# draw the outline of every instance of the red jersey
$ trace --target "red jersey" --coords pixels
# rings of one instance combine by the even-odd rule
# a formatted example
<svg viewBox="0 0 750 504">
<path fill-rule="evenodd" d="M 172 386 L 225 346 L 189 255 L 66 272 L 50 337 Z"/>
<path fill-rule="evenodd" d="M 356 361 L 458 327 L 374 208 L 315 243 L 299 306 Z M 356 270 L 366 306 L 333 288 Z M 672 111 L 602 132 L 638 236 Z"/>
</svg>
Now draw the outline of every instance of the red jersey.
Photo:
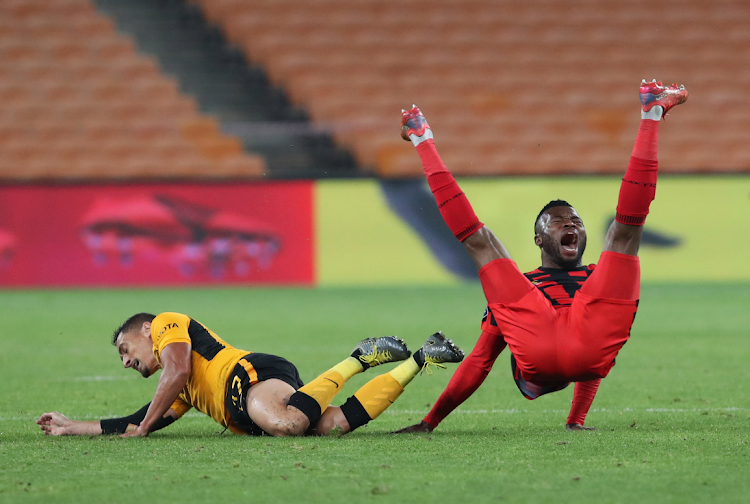
<svg viewBox="0 0 750 504">
<path fill-rule="evenodd" d="M 556 309 L 566 306 L 570 306 L 576 293 L 595 269 L 595 263 L 570 270 L 540 267 L 523 275 L 540 290 Z M 501 336 L 494 317 L 487 306 L 481 325 L 482 330 Z"/>
<path fill-rule="evenodd" d="M 542 292 L 555 308 L 571 305 L 575 294 L 595 269 L 595 263 L 570 270 L 555 268 L 549 268 L 541 267 L 523 275 Z"/>
</svg>

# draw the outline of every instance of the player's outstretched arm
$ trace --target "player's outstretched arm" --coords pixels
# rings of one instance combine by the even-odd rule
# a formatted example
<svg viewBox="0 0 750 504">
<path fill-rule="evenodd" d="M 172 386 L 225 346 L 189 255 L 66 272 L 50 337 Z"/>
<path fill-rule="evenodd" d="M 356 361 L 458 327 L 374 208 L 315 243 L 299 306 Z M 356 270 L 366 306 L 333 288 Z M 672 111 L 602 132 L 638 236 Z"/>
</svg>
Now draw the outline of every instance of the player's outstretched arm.
<svg viewBox="0 0 750 504">
<path fill-rule="evenodd" d="M 463 243 L 467 251 L 475 262 L 479 270 L 493 260 L 501 258 L 510 258 L 510 255 L 504 246 L 490 230 L 484 226 L 465 239 Z"/>
<path fill-rule="evenodd" d="M 109 419 L 103 419 L 99 421 L 75 421 L 58 412 L 50 412 L 42 414 L 36 422 L 47 435 L 57 436 L 72 435 L 84 435 L 91 436 L 95 435 L 122 434 L 135 430 L 143 420 L 149 407 L 150 402 L 138 411 L 129 416 Z M 164 416 L 152 426 L 151 432 L 161 429 L 169 425 L 179 418 L 176 410 L 170 409 Z"/>
<path fill-rule="evenodd" d="M 99 421 L 79 421 L 71 420 L 64 415 L 58 412 L 50 412 L 42 414 L 40 418 L 35 421 L 41 428 L 45 435 L 59 436 L 68 435 L 99 435 L 103 433 Z"/>
<path fill-rule="evenodd" d="M 495 259 L 511 257 L 493 233 L 480 222 L 467 198 L 438 154 L 434 143 L 432 131 L 418 107 L 414 106 L 411 110 L 402 110 L 401 136 L 415 145 L 423 166 L 423 170 L 442 217 L 456 238 L 460 240 L 479 268 Z"/>
<path fill-rule="evenodd" d="M 168 345 L 161 350 L 161 357 L 163 370 L 153 399 L 143 420 L 138 427 L 130 432 L 126 432 L 122 437 L 143 437 L 153 430 L 156 424 L 166 415 L 186 384 L 191 370 L 191 345 L 187 343 L 177 342 Z"/>
<path fill-rule="evenodd" d="M 143 421 L 151 404 L 150 402 L 136 412 L 128 416 L 124 417 L 108 419 L 102 419 L 100 422 L 102 434 L 123 434 L 131 432 L 137 428 Z M 151 426 L 150 433 L 168 426 L 180 417 L 175 410 L 171 408 L 166 414 Z"/>
</svg>

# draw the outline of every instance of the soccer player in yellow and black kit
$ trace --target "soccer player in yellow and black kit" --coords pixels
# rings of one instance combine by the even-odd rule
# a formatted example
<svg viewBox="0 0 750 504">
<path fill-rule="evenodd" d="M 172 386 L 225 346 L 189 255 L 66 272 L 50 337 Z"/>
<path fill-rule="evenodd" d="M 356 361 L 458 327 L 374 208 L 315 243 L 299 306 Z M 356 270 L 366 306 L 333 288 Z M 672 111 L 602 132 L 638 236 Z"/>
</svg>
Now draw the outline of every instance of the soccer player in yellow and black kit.
<svg viewBox="0 0 750 504">
<path fill-rule="evenodd" d="M 198 321 L 180 313 L 163 313 L 157 316 L 141 312 L 131 317 L 114 332 L 112 342 L 117 347 L 124 366 L 133 368 L 146 378 L 163 369 L 152 402 L 130 416 L 92 422 L 74 421 L 57 412 L 45 413 L 36 421 L 47 435 L 74 435 L 121 434 L 125 437 L 143 436 L 169 425 L 193 407 L 211 417 L 222 426 L 237 434 L 282 436 L 319 435 L 350 432 L 380 415 L 403 391 L 405 387 L 424 366 L 461 361 L 464 353 L 439 332 L 432 335 L 413 356 L 402 340 L 392 336 L 365 339 L 357 345 L 351 355 L 306 385 L 301 381 L 296 367 L 284 358 L 273 355 L 250 352 L 234 348 Z M 389 372 L 375 377 L 361 388 L 340 407 L 330 406 L 332 399 L 349 378 L 371 367 L 395 361 L 406 361 Z"/>
</svg>

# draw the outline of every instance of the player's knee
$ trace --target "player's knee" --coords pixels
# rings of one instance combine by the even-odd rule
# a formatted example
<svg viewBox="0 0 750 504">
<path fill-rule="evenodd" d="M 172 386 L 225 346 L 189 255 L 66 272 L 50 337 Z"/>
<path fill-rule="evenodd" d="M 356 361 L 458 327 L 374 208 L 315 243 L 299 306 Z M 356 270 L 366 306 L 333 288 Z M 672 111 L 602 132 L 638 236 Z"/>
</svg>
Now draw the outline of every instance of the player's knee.
<svg viewBox="0 0 750 504">
<path fill-rule="evenodd" d="M 311 434 L 321 436 L 334 434 L 337 435 L 342 435 L 351 431 L 351 428 L 347 420 L 340 407 L 329 407 L 322 415 L 318 422 L 311 431 Z"/>
<path fill-rule="evenodd" d="M 300 419 L 292 418 L 287 419 L 278 419 L 270 424 L 265 430 L 269 434 L 275 437 L 291 437 L 304 435 L 309 425 L 309 421 L 300 421 Z"/>
<path fill-rule="evenodd" d="M 250 417 L 263 431 L 272 436 L 279 437 L 302 436 L 309 428 L 310 422 L 306 415 L 295 408 L 282 406 L 280 409 L 270 408 L 253 408 L 248 411 Z"/>
</svg>

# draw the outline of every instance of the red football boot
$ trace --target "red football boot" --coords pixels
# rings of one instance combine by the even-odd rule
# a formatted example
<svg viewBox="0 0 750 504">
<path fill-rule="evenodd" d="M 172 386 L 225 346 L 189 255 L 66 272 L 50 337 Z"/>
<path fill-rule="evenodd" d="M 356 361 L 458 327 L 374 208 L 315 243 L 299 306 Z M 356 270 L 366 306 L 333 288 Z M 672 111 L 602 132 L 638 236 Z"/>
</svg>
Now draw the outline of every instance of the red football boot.
<svg viewBox="0 0 750 504">
<path fill-rule="evenodd" d="M 413 108 L 407 111 L 402 109 L 401 134 L 402 138 L 407 141 L 411 141 L 410 135 L 414 134 L 418 137 L 422 137 L 427 134 L 428 138 L 432 138 L 432 134 L 431 129 L 422 113 L 416 105 L 413 105 Z"/>
<path fill-rule="evenodd" d="M 648 112 L 655 106 L 660 106 L 664 108 L 662 118 L 665 118 L 668 110 L 677 105 L 684 103 L 688 97 L 688 92 L 683 85 L 674 84 L 671 86 L 663 86 L 662 83 L 655 80 L 647 83 L 644 78 L 641 84 L 639 92 L 643 111 Z"/>
</svg>

